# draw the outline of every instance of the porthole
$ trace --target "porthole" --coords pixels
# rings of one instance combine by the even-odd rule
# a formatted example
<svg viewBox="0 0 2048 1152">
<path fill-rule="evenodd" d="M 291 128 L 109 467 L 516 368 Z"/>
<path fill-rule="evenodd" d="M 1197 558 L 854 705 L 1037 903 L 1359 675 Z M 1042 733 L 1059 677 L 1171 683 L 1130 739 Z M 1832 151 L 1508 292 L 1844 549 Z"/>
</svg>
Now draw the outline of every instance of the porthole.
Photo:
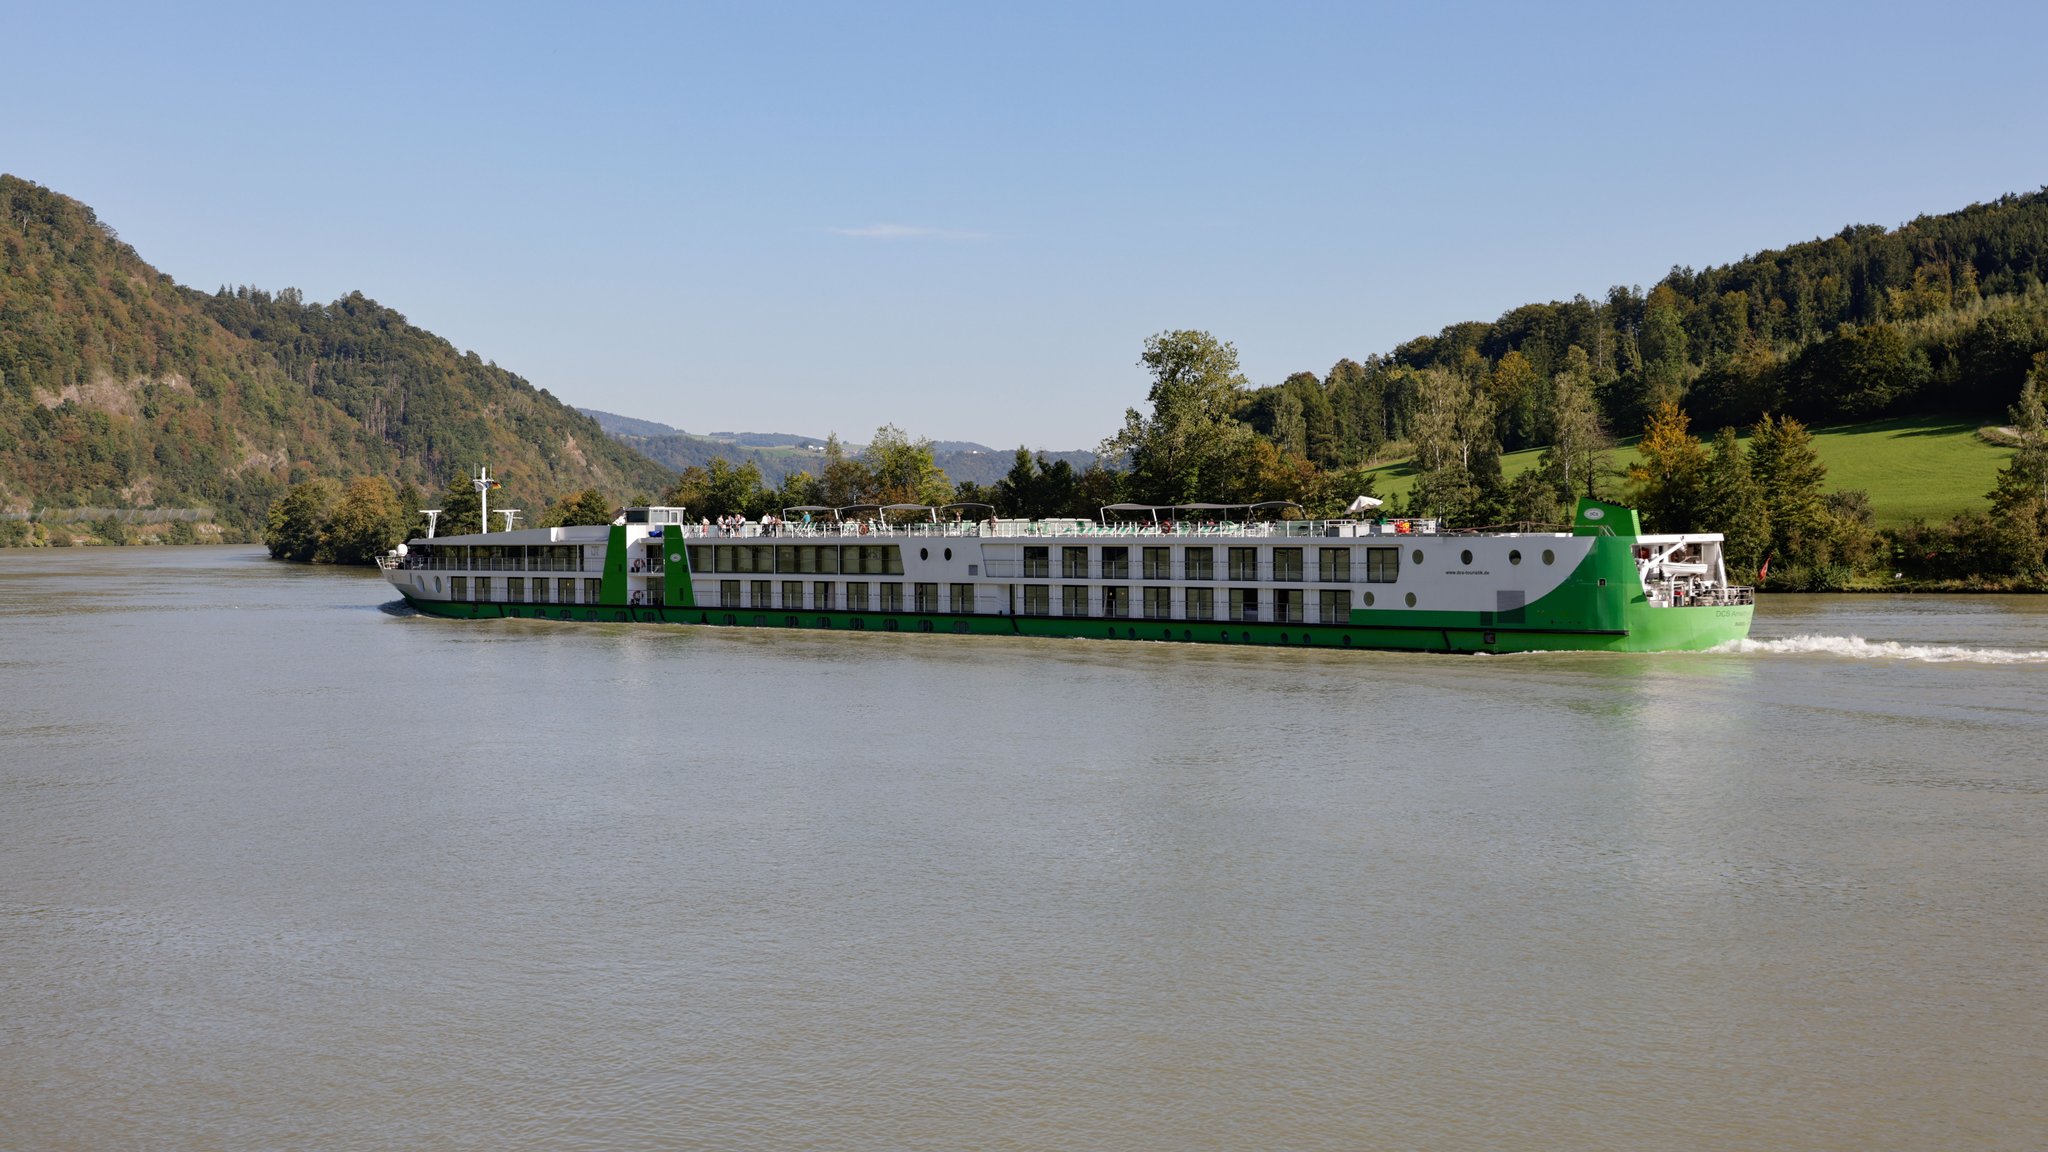
<svg viewBox="0 0 2048 1152">
<path fill-rule="evenodd" d="M 1424 560 L 1424 554 L 1422 550 L 1417 549 L 1412 552 L 1412 561 L 1416 564 L 1422 564 Z"/>
<path fill-rule="evenodd" d="M 1461 551 L 1461 565 L 1467 567 L 1471 565 L 1473 561 L 1473 554 L 1469 549 Z"/>
<path fill-rule="evenodd" d="M 1242 642 L 1250 643 L 1252 638 L 1250 632 L 1241 632 Z"/>
<path fill-rule="evenodd" d="M 1542 560 L 1545 565 L 1550 565 L 1554 563 L 1555 559 L 1555 555 L 1553 550 L 1547 549 L 1542 553 Z"/>
<path fill-rule="evenodd" d="M 1342 643 L 1346 646 L 1350 646 L 1352 643 L 1352 636 L 1346 633 L 1342 638 Z"/>
<path fill-rule="evenodd" d="M 1520 565 L 1522 556 L 1519 550 L 1511 550 L 1508 557 L 1511 565 Z"/>
<path fill-rule="evenodd" d="M 952 552 L 950 548 L 946 548 L 943 553 L 943 557 L 946 561 L 950 561 L 952 558 Z"/>
<path fill-rule="evenodd" d="M 920 560 L 928 560 L 929 556 L 929 552 L 927 548 L 920 548 L 919 555 Z"/>
<path fill-rule="evenodd" d="M 1408 592 L 1405 598 L 1406 605 L 1411 608 L 1415 607 L 1417 602 L 1416 593 Z"/>
<path fill-rule="evenodd" d="M 1372 607 L 1375 602 L 1375 596 L 1373 592 L 1367 591 L 1364 596 L 1364 603 L 1366 607 Z"/>
</svg>

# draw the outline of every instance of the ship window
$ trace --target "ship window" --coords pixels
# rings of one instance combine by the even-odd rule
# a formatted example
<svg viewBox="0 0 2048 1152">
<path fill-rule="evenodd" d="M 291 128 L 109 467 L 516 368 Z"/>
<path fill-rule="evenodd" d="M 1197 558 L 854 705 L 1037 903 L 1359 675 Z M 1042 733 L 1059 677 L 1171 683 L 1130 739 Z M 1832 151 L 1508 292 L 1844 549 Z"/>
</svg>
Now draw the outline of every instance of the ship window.
<svg viewBox="0 0 2048 1152">
<path fill-rule="evenodd" d="M 1386 583 L 1395 582 L 1399 579 L 1400 562 L 1399 549 L 1394 547 L 1367 548 L 1366 578 L 1369 583 Z"/>
<path fill-rule="evenodd" d="M 1351 578 L 1351 550 L 1345 547 L 1323 548 L 1319 550 L 1319 579 L 1324 582 L 1348 582 Z"/>
<path fill-rule="evenodd" d="M 1228 548 L 1228 580 L 1257 580 L 1257 548 Z"/>
<path fill-rule="evenodd" d="M 869 587 L 868 582 L 849 582 L 846 586 L 846 607 L 848 611 L 863 612 L 868 611 Z"/>
<path fill-rule="evenodd" d="M 1555 555 L 1551 549 L 1545 549 L 1542 555 L 1542 560 L 1545 565 L 1550 565 L 1554 563 Z"/>
<path fill-rule="evenodd" d="M 574 604 L 576 597 L 576 580 L 572 578 L 558 578 L 556 582 L 557 599 L 560 604 Z"/>
<path fill-rule="evenodd" d="M 934 613 L 940 611 L 938 587 L 936 583 L 921 583 L 914 584 L 914 595 L 915 611 L 921 613 Z"/>
<path fill-rule="evenodd" d="M 1411 558 L 1414 564 L 1421 565 L 1424 561 L 1424 554 L 1422 550 L 1417 549 L 1412 552 Z"/>
<path fill-rule="evenodd" d="M 952 558 L 952 552 L 950 548 L 946 548 L 943 553 L 943 559 L 949 562 Z"/>
<path fill-rule="evenodd" d="M 1022 614 L 1028 616 L 1049 616 L 1049 586 L 1040 584 L 1023 586 L 1023 602 Z"/>
<path fill-rule="evenodd" d="M 920 560 L 923 561 L 928 561 L 929 557 L 929 553 L 928 548 L 920 548 L 919 552 Z"/>
<path fill-rule="evenodd" d="M 1130 615 L 1130 588 L 1112 586 L 1103 589 L 1104 616 L 1115 618 L 1124 618 Z"/>
<path fill-rule="evenodd" d="M 590 604 L 599 603 L 602 597 L 602 580 L 595 578 L 586 578 L 583 583 L 583 602 Z"/>
<path fill-rule="evenodd" d="M 1230 619 L 1234 621 L 1258 621 L 1260 607 L 1259 603 L 1260 594 L 1257 588 L 1232 588 L 1228 591 Z"/>
<path fill-rule="evenodd" d="M 1143 614 L 1146 619 L 1170 619 L 1171 590 L 1166 587 L 1145 587 L 1143 591 Z"/>
<path fill-rule="evenodd" d="M 1203 587 L 1186 589 L 1185 594 L 1184 614 L 1187 619 L 1196 620 L 1211 620 L 1215 618 L 1214 588 Z"/>
<path fill-rule="evenodd" d="M 812 586 L 813 608 L 824 610 L 831 610 L 834 606 L 834 584 L 830 581 L 815 581 Z"/>
<path fill-rule="evenodd" d="M 835 546 L 822 546 L 817 549 L 816 566 L 817 574 L 838 574 L 841 570 L 841 549 Z"/>
<path fill-rule="evenodd" d="M 1190 581 L 1205 581 L 1213 579 L 1213 549 L 1208 547 L 1190 547 L 1183 552 L 1183 579 Z"/>
<path fill-rule="evenodd" d="M 1062 586 L 1062 616 L 1088 616 L 1088 589 L 1084 586 Z"/>
<path fill-rule="evenodd" d="M 1352 596 L 1350 589 L 1326 589 L 1321 591 L 1319 621 L 1325 624 L 1348 622 Z"/>
<path fill-rule="evenodd" d="M 1405 601 L 1406 605 L 1411 608 L 1415 607 L 1417 602 L 1416 593 L 1410 592 L 1406 594 Z"/>
<path fill-rule="evenodd" d="M 1129 578 L 1129 549 L 1125 547 L 1103 547 L 1101 551 L 1101 578 L 1107 580 L 1121 580 Z"/>
<path fill-rule="evenodd" d="M 1511 565 L 1520 565 L 1522 558 L 1522 554 L 1517 550 L 1511 550 L 1508 557 Z"/>
<path fill-rule="evenodd" d="M 720 606 L 731 608 L 740 607 L 741 587 L 741 580 L 721 580 L 720 585 Z"/>
<path fill-rule="evenodd" d="M 764 580 L 750 581 L 749 596 L 750 594 L 749 607 L 760 608 L 772 607 L 772 581 Z"/>
<path fill-rule="evenodd" d="M 1172 578 L 1170 572 L 1170 549 L 1163 547 L 1145 547 L 1142 551 L 1141 564 L 1142 578 L 1148 580 L 1167 580 Z"/>
<path fill-rule="evenodd" d="M 1461 565 L 1468 568 L 1473 562 L 1473 553 L 1468 549 L 1461 552 Z"/>
<path fill-rule="evenodd" d="M 777 570 L 782 573 L 795 573 L 800 571 L 797 546 L 791 545 L 782 545 L 776 547 L 776 558 Z"/>
<path fill-rule="evenodd" d="M 969 614 L 975 611 L 975 587 L 971 584 L 956 583 L 950 586 L 951 611 L 956 614 Z"/>
<path fill-rule="evenodd" d="M 782 602 L 781 607 L 800 609 L 804 607 L 803 600 L 803 581 L 783 581 L 781 590 Z"/>
<path fill-rule="evenodd" d="M 1024 548 L 1023 565 L 1023 575 L 1027 578 L 1046 578 L 1050 576 L 1049 559 L 1049 547 L 1038 547 L 1028 546 Z"/>
<path fill-rule="evenodd" d="M 1375 602 L 1375 595 L 1372 591 L 1367 591 L 1364 596 L 1364 605 L 1369 608 L 1374 606 Z"/>
<path fill-rule="evenodd" d="M 904 608 L 904 595 L 903 584 L 899 582 L 883 582 L 879 584 L 880 596 L 880 610 L 886 612 L 901 612 Z"/>
<path fill-rule="evenodd" d="M 1088 549 L 1084 547 L 1062 547 L 1062 577 L 1069 579 L 1087 579 L 1089 570 L 1088 561 Z"/>
<path fill-rule="evenodd" d="M 1299 581 L 1303 579 L 1303 549 L 1297 547 L 1275 548 L 1273 554 L 1273 574 L 1271 578 L 1276 581 Z"/>
<path fill-rule="evenodd" d="M 1301 623 L 1304 618 L 1304 594 L 1302 589 L 1281 589 L 1275 591 L 1273 595 L 1275 621 L 1285 623 Z"/>
</svg>

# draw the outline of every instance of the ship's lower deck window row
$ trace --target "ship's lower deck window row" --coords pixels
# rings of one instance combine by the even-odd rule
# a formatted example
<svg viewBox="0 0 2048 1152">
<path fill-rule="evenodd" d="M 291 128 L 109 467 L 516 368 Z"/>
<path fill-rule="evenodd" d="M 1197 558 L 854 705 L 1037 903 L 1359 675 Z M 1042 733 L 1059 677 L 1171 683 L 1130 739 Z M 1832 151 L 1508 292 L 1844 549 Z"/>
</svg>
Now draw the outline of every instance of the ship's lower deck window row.
<svg viewBox="0 0 2048 1152">
<path fill-rule="evenodd" d="M 523 603 L 596 604 L 601 602 L 602 579 L 569 577 L 437 576 L 415 575 L 414 585 L 423 595 L 442 596 L 445 579 L 446 599 L 460 601 Z"/>
<path fill-rule="evenodd" d="M 1142 587 L 1028 584 L 1007 588 L 966 584 L 913 583 L 890 581 L 786 581 L 722 579 L 711 590 L 699 581 L 697 603 L 705 607 L 967 614 L 1004 612 L 1032 616 L 1335 623 L 1347 622 L 1354 603 L 1350 589 L 1322 589 L 1313 596 L 1300 589 Z M 601 579 L 477 576 L 413 577 L 421 594 L 440 596 L 444 586 L 449 600 L 525 604 L 600 604 Z M 647 589 L 629 594 L 633 603 L 664 604 L 664 582 L 650 579 Z"/>
</svg>

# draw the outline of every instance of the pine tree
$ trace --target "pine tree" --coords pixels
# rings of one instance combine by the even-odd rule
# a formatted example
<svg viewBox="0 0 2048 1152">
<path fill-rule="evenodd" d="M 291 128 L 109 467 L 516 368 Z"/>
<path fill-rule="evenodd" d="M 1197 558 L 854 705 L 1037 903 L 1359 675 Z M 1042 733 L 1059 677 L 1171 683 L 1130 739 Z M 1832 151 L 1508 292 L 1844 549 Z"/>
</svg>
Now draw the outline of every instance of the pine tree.
<svg viewBox="0 0 2048 1152">
<path fill-rule="evenodd" d="M 2013 574 L 2039 581 L 2048 570 L 2048 408 L 2041 395 L 2043 383 L 2048 383 L 2048 352 L 2036 356 L 2035 366 L 2023 386 L 2017 404 L 2008 411 L 2017 443 L 2011 461 L 2000 473 L 1989 497 L 1993 505 L 1995 534 L 2001 562 Z"/>
<path fill-rule="evenodd" d="M 1771 540 L 1769 512 L 1761 488 L 1752 471 L 1748 457 L 1732 427 L 1723 427 L 1715 437 L 1712 459 L 1706 470 L 1701 529 L 1724 534 L 1724 561 L 1731 578 L 1743 583 L 1753 580 Z"/>
<path fill-rule="evenodd" d="M 1753 428 L 1750 444 L 1750 466 L 1765 502 L 1771 528 L 1771 552 L 1788 563 L 1808 565 L 1830 562 L 1830 524 L 1823 487 L 1827 470 L 1813 447 L 1811 433 L 1798 421 L 1789 417 L 1775 419 L 1766 413 Z"/>
</svg>

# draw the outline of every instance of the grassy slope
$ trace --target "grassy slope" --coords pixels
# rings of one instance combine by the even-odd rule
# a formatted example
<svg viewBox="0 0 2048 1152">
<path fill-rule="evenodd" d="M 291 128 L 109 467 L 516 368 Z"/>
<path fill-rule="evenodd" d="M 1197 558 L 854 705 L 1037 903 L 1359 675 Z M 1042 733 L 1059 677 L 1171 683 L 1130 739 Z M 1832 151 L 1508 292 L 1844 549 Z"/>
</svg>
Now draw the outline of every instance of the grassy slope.
<svg viewBox="0 0 2048 1152">
<path fill-rule="evenodd" d="M 1880 526 L 1899 525 L 1916 518 L 1941 521 L 1966 510 L 1984 510 L 1985 498 L 2011 451 L 1988 444 L 1974 434 L 1981 421 L 1954 417 L 1921 417 L 1896 419 L 1822 429 L 1815 432 L 1816 448 L 1828 469 L 1829 489 L 1865 489 Z M 1381 496 L 1407 495 L 1415 480 L 1409 460 L 1400 460 L 1372 469 Z M 1528 450 L 1505 455 L 1502 469 L 1510 478 L 1537 465 L 1541 450 Z M 1630 441 L 1611 455 L 1618 486 L 1628 465 L 1638 459 Z"/>
</svg>

